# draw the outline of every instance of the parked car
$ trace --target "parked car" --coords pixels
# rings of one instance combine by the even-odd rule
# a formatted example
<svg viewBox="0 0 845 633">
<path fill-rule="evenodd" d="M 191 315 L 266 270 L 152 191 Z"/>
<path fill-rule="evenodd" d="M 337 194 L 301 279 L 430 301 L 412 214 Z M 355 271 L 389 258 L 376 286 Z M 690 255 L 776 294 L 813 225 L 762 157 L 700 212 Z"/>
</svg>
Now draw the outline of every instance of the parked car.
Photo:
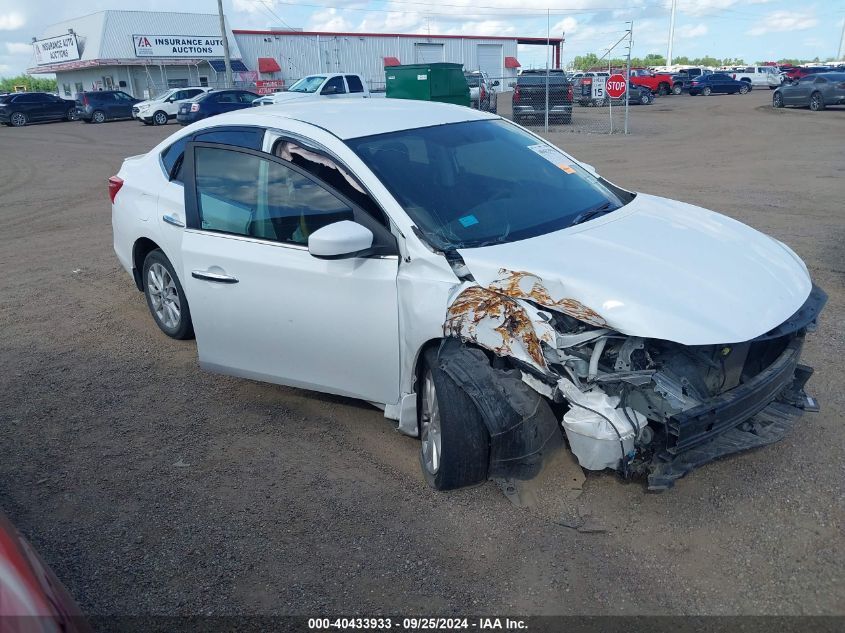
<svg viewBox="0 0 845 633">
<path fill-rule="evenodd" d="M 668 73 L 657 73 L 648 69 L 642 68 L 632 68 L 629 79 L 634 84 L 647 87 L 651 92 L 662 96 L 670 94 L 680 94 L 680 91 L 674 91 L 674 80 L 672 75 Z"/>
<path fill-rule="evenodd" d="M 689 90 L 690 84 L 697 78 L 704 75 L 712 74 L 712 70 L 706 68 L 696 67 L 683 69 L 672 75 L 672 93 L 678 95 Z"/>
<path fill-rule="evenodd" d="M 201 367 L 218 372 L 376 402 L 404 434 L 420 437 L 420 460 L 425 479 L 436 489 L 449 489 L 501 477 L 532 478 L 565 437 L 583 468 L 613 469 L 628 477 L 648 476 L 650 488 L 663 489 L 694 468 L 727 454 L 774 442 L 786 435 L 803 410 L 816 408 L 802 389 L 813 370 L 799 363 L 801 349 L 827 298 L 790 247 L 733 219 L 684 203 L 623 189 L 537 135 L 495 115 L 451 104 L 382 99 L 295 103 L 283 108 L 252 108 L 215 117 L 170 136 L 144 155 L 128 158 L 109 183 L 115 254 L 145 296 L 155 325 L 173 339 L 195 338 Z"/>
<path fill-rule="evenodd" d="M 728 73 L 733 79 L 746 82 L 753 87 L 770 87 L 777 78 L 778 82 L 780 74 L 775 66 L 748 66 L 746 67 L 740 67 Z"/>
<path fill-rule="evenodd" d="M 639 85 L 629 82 L 628 89 L 626 93 L 629 104 L 642 105 L 649 105 L 653 103 L 655 99 L 655 95 L 647 86 Z"/>
<path fill-rule="evenodd" d="M 132 119 L 132 108 L 141 101 L 122 91 L 114 90 L 107 90 L 103 91 L 93 91 L 78 93 L 76 101 L 79 118 L 88 123 L 102 123 L 108 120 L 125 119 Z"/>
<path fill-rule="evenodd" d="M 286 90 L 257 98 L 252 105 L 270 105 L 280 103 L 288 103 L 293 101 L 326 98 L 369 98 L 371 94 L 362 75 L 353 73 L 322 73 L 317 75 L 309 75 L 297 81 Z"/>
<path fill-rule="evenodd" d="M 464 72 L 470 91 L 471 108 L 497 113 L 497 93 L 496 89 L 501 83 L 497 80 L 491 80 L 485 72 L 481 71 Z"/>
<path fill-rule="evenodd" d="M 845 72 L 827 72 L 807 75 L 797 81 L 788 83 L 776 89 L 773 95 L 773 107 L 778 108 L 787 106 L 808 107 L 814 111 L 819 111 L 830 105 L 840 105 L 845 104 Z"/>
<path fill-rule="evenodd" d="M 726 74 L 722 73 L 712 73 L 707 75 L 703 75 L 690 82 L 689 94 L 694 96 L 700 94 L 708 97 L 711 93 L 740 94 L 747 94 L 751 89 L 749 82 L 735 80 Z"/>
<path fill-rule="evenodd" d="M 546 105 L 548 100 L 548 112 L 549 121 L 560 122 L 564 124 L 572 124 L 573 84 L 563 72 L 551 72 L 547 75 L 545 70 L 524 70 L 518 77 L 512 96 L 512 106 L 513 118 L 516 123 L 522 123 L 532 120 L 536 122 L 544 122 L 546 114 Z M 546 87 L 548 84 L 548 99 Z"/>
<path fill-rule="evenodd" d="M 0 97 L 0 123 L 11 126 L 20 127 L 32 122 L 54 121 L 61 120 L 69 121 L 76 120 L 77 116 L 76 103 L 71 100 L 66 100 L 50 94 L 41 92 L 10 93 Z"/>
<path fill-rule="evenodd" d="M 208 87 L 187 87 L 170 89 L 155 98 L 137 103 L 132 109 L 132 117 L 148 125 L 165 125 L 168 121 L 176 118 L 180 103 L 212 90 Z"/>
<path fill-rule="evenodd" d="M 177 121 L 184 126 L 205 118 L 227 112 L 250 107 L 259 95 L 246 90 L 232 89 L 208 92 L 197 96 L 192 99 L 181 102 L 177 114 Z"/>
<path fill-rule="evenodd" d="M 11 632 L 42 632 L 89 633 L 91 629 L 84 619 L 80 610 L 67 590 L 52 571 L 6 517 L 0 514 L 0 600 L 0 630 Z"/>
</svg>

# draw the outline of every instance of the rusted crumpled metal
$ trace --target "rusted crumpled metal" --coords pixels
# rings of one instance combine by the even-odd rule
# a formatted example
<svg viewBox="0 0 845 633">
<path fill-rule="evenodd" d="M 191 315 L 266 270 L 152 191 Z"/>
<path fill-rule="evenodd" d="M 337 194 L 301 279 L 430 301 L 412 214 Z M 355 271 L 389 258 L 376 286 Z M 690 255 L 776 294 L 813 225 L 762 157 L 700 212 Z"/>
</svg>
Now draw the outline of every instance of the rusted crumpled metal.
<svg viewBox="0 0 845 633">
<path fill-rule="evenodd" d="M 542 348 L 543 341 L 554 348 L 556 342 L 556 334 L 546 315 L 532 303 L 569 315 L 586 323 L 600 327 L 606 325 L 605 319 L 573 298 L 553 299 L 539 277 L 529 272 L 500 269 L 500 277 L 487 287 L 467 286 L 459 292 L 447 310 L 444 334 L 473 342 L 501 356 L 511 357 L 529 364 L 546 373 L 550 373 Z"/>
</svg>

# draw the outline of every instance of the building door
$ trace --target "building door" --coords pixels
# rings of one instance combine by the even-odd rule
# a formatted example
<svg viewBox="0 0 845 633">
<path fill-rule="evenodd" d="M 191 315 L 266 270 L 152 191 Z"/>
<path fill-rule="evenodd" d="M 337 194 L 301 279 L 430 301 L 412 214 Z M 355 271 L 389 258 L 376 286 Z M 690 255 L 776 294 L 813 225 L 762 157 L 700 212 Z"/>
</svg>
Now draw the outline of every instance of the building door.
<svg viewBox="0 0 845 633">
<path fill-rule="evenodd" d="M 501 79 L 503 76 L 503 52 L 502 45 L 498 44 L 478 44 L 477 50 L 478 69 L 489 76 L 492 79 Z"/>
<path fill-rule="evenodd" d="M 444 44 L 416 43 L 415 46 L 415 63 L 429 63 L 444 62 Z"/>
</svg>

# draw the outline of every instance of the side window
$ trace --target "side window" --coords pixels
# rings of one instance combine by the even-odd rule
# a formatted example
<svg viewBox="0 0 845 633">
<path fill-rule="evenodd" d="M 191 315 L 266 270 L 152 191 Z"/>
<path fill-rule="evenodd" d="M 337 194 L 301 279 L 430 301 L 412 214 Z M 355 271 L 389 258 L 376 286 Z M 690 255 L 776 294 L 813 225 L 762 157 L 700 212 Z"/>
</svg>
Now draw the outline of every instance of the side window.
<svg viewBox="0 0 845 633">
<path fill-rule="evenodd" d="M 114 94 L 115 98 L 119 101 L 129 101 L 133 100 L 133 97 L 124 92 L 115 92 Z"/>
<path fill-rule="evenodd" d="M 346 92 L 343 81 L 343 78 L 339 76 L 336 76 L 327 81 L 321 92 L 321 94 L 327 95 L 332 94 L 345 94 Z"/>
<path fill-rule="evenodd" d="M 254 99 L 258 98 L 257 95 L 253 95 L 252 93 L 247 92 L 238 93 L 238 98 L 240 103 L 251 104 Z"/>
<path fill-rule="evenodd" d="M 226 144 L 249 149 L 260 150 L 263 144 L 264 130 L 259 128 L 239 127 L 231 127 L 227 128 L 216 128 L 180 138 L 162 152 L 161 157 L 165 170 L 170 180 L 181 183 L 181 174 L 185 147 L 188 141 L 193 140 L 203 142 Z"/>
<path fill-rule="evenodd" d="M 360 78 L 356 75 L 346 75 L 346 81 L 348 85 L 350 93 L 360 93 L 364 92 L 363 85 Z"/>
<path fill-rule="evenodd" d="M 221 103 L 237 103 L 237 99 L 235 94 L 228 92 L 224 93 L 221 93 L 216 96 L 216 102 Z"/>
<path fill-rule="evenodd" d="M 169 179 L 174 181 L 181 182 L 180 175 L 185 146 L 190 139 L 190 135 L 186 135 L 178 140 L 162 151 L 161 158 L 165 171 Z"/>
<path fill-rule="evenodd" d="M 293 169 L 282 164 L 256 155 L 218 148 L 196 147 L 195 152 L 195 181 L 200 225 L 203 230 L 222 232 L 306 246 L 310 234 L 326 225 L 343 220 L 355 220 L 352 209 L 328 191 Z"/>
<path fill-rule="evenodd" d="M 179 98 L 183 99 L 189 99 L 194 97 L 204 92 L 198 89 L 189 89 L 189 90 L 182 91 L 183 96 Z"/>
</svg>

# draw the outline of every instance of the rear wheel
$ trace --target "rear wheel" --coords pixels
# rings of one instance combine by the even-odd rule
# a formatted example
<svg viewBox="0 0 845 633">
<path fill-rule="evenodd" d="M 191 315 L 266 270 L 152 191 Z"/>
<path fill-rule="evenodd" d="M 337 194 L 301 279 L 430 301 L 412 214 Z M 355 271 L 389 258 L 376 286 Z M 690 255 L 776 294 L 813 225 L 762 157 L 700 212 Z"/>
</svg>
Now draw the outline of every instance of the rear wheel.
<svg viewBox="0 0 845 633">
<path fill-rule="evenodd" d="M 105 122 L 106 118 L 105 113 L 99 110 L 95 110 L 92 115 L 91 120 L 94 123 L 101 123 Z"/>
<path fill-rule="evenodd" d="M 168 119 L 167 114 L 162 111 L 158 111 L 154 113 L 152 119 L 153 123 L 157 126 L 164 125 L 167 123 Z"/>
<path fill-rule="evenodd" d="M 779 92 L 775 92 L 772 99 L 774 108 L 781 108 L 784 106 L 782 94 Z"/>
<path fill-rule="evenodd" d="M 751 90 L 750 85 L 749 85 L 745 82 L 743 82 L 743 84 L 739 89 L 739 94 L 746 94 Z"/>
<path fill-rule="evenodd" d="M 670 88 L 669 90 L 669 85 L 665 83 L 661 83 L 658 87 L 658 93 L 660 96 L 664 96 L 669 94 Z"/>
<path fill-rule="evenodd" d="M 810 110 L 815 111 L 820 111 L 825 109 L 825 104 L 822 96 L 820 92 L 814 92 L 810 98 L 809 106 Z"/>
<path fill-rule="evenodd" d="M 150 252 L 144 261 L 143 268 L 144 291 L 149 309 L 158 327 L 168 336 L 175 339 L 188 339 L 194 336 L 189 307 L 182 287 L 171 263 L 159 248 Z"/>
<path fill-rule="evenodd" d="M 709 86 L 705 86 L 702 91 L 702 95 L 707 96 L 711 95 L 712 91 L 712 90 Z"/>
<path fill-rule="evenodd" d="M 78 111 L 74 106 L 67 111 L 65 118 L 68 121 L 75 121 L 79 118 L 78 115 Z"/>
<path fill-rule="evenodd" d="M 10 122 L 11 126 L 17 127 L 21 127 L 26 125 L 28 121 L 28 118 L 26 114 L 21 112 L 14 112 L 10 117 Z"/>
<path fill-rule="evenodd" d="M 682 94 L 683 89 L 681 84 L 674 84 L 672 87 L 672 94 L 674 95 L 678 95 Z"/>
<path fill-rule="evenodd" d="M 429 485 L 438 490 L 449 490 L 484 482 L 487 478 L 489 463 L 489 434 L 479 412 L 470 398 L 439 366 L 436 349 L 429 349 L 425 354 L 418 392 L 418 420 L 421 440 L 420 461 L 425 478 Z"/>
<path fill-rule="evenodd" d="M 641 94 L 640 99 L 640 103 L 643 105 L 648 105 L 651 101 L 651 95 L 645 92 Z"/>
</svg>

